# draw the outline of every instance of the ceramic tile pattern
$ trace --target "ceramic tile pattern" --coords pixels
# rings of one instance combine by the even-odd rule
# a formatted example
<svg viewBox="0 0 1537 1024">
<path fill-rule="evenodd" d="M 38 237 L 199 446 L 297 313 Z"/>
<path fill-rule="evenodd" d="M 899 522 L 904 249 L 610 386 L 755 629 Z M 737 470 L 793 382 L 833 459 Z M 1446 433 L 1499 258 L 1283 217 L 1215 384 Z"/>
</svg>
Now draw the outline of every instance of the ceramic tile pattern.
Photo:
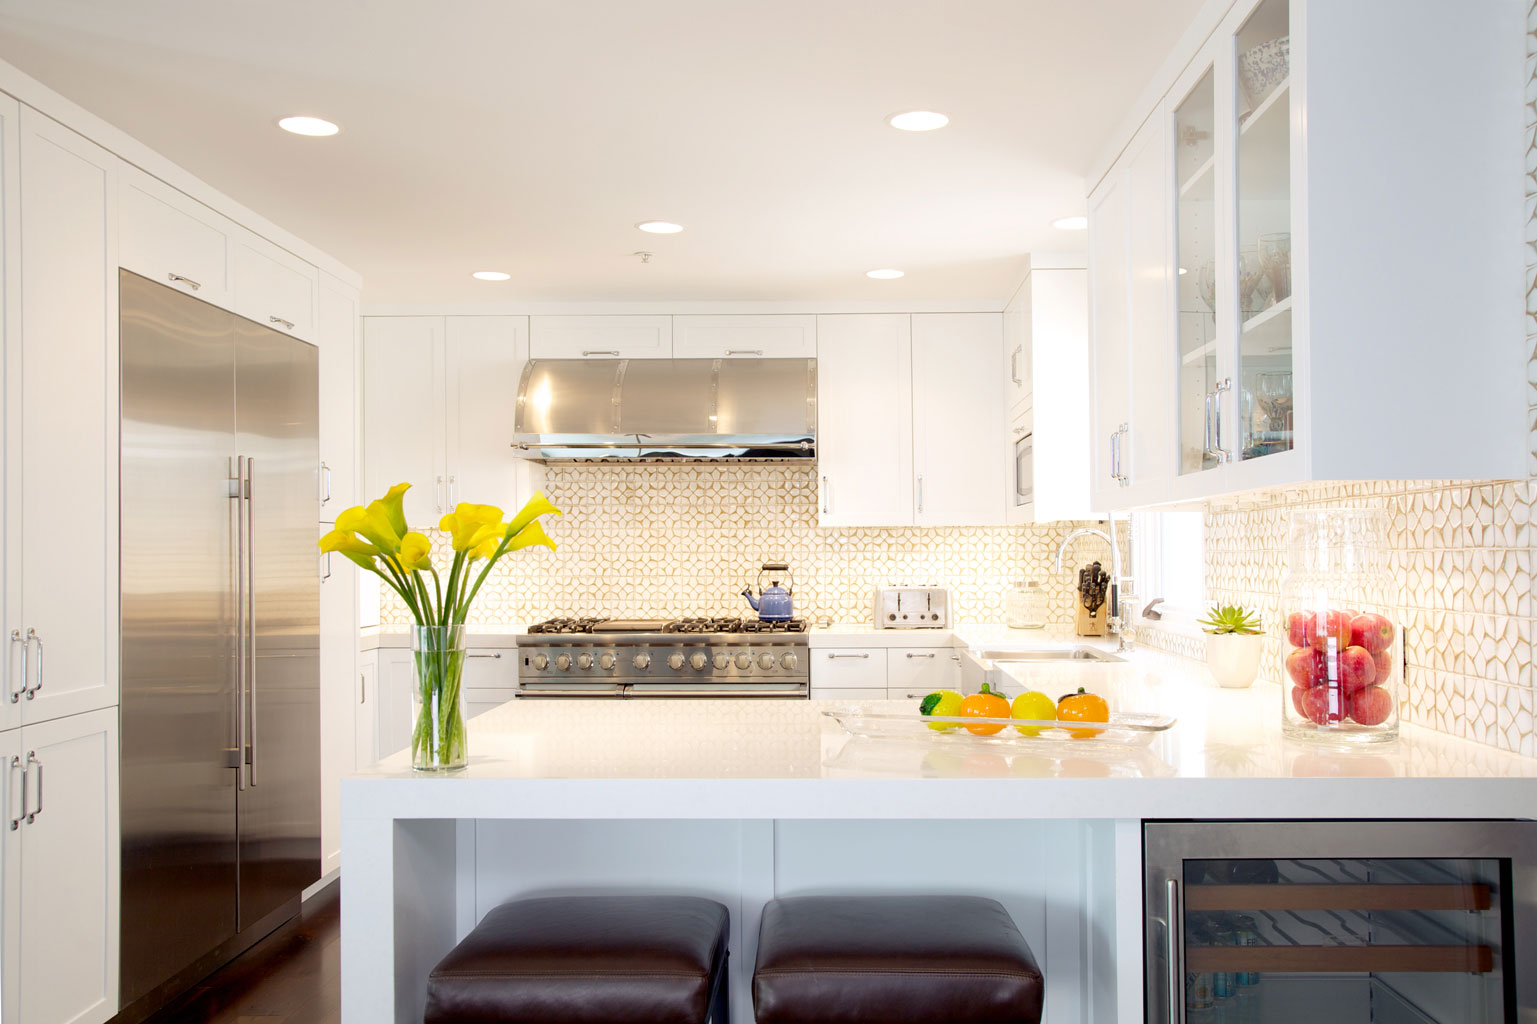
<svg viewBox="0 0 1537 1024">
<path fill-rule="evenodd" d="M 1019 578 L 1037 579 L 1047 590 L 1053 626 L 1070 623 L 1070 570 L 1057 579 L 1048 571 L 1059 542 L 1076 523 L 979 528 L 819 528 L 817 522 L 814 468 L 800 465 L 747 465 L 611 466 L 585 464 L 548 466 L 546 494 L 566 515 L 545 520 L 559 552 L 534 549 L 505 558 L 476 600 L 472 623 L 533 622 L 550 616 L 600 613 L 614 616 L 750 614 L 740 590 L 755 582 L 762 561 L 787 561 L 794 571 L 797 614 L 861 623 L 872 617 L 873 590 L 882 585 L 941 585 L 950 589 L 956 622 L 997 622 L 1003 620 L 1005 587 Z M 1109 558 L 1104 542 L 1088 537 L 1074 544 L 1069 565 Z M 384 625 L 406 624 L 404 609 L 394 602 L 383 609 Z"/>
</svg>

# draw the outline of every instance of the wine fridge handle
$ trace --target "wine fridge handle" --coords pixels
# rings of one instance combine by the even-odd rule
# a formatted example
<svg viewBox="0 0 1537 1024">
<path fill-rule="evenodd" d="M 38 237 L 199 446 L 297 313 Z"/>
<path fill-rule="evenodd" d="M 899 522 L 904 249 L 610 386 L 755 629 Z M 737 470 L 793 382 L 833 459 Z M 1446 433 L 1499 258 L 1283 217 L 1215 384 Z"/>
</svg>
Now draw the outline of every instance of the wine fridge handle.
<svg viewBox="0 0 1537 1024">
<path fill-rule="evenodd" d="M 1167 968 L 1167 1007 L 1169 1024 L 1183 1024 L 1184 988 L 1182 919 L 1180 908 L 1179 879 L 1170 877 L 1165 883 L 1166 892 Z"/>
</svg>

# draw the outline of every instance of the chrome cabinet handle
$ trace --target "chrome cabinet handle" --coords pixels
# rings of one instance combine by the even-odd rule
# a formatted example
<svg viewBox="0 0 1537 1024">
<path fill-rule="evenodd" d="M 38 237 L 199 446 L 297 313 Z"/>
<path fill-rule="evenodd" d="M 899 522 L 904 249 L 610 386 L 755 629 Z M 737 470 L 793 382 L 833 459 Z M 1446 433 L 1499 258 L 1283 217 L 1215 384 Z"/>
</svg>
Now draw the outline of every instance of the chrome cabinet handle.
<svg viewBox="0 0 1537 1024">
<path fill-rule="evenodd" d="M 907 652 L 904 656 L 908 659 L 932 659 L 936 657 L 935 653 L 916 654 L 918 653 Z"/>
<path fill-rule="evenodd" d="M 451 510 L 456 506 L 456 478 L 453 474 L 448 477 L 448 505 Z"/>
<path fill-rule="evenodd" d="M 727 357 L 738 355 L 763 356 L 763 349 L 728 349 L 725 353 Z"/>
<path fill-rule="evenodd" d="M 37 692 L 41 690 L 44 684 L 44 644 L 41 638 L 33 628 L 29 627 L 25 638 L 28 644 L 35 642 L 37 646 L 37 652 L 34 682 L 25 692 L 28 700 L 34 699 Z"/>
<path fill-rule="evenodd" d="M 32 766 L 36 766 L 36 800 L 30 811 L 25 813 L 25 819 L 28 824 L 33 823 L 38 815 L 43 812 L 43 763 L 36 757 L 35 750 L 28 750 L 26 764 L 28 771 Z M 23 799 L 25 803 L 25 795 L 26 773 L 24 773 L 23 782 Z"/>
<path fill-rule="evenodd" d="M 1166 965 L 1167 1003 L 1169 1024 L 1182 1024 L 1184 1005 L 1184 980 L 1181 918 L 1179 910 L 1179 882 L 1177 878 L 1168 878 L 1165 883 L 1166 899 L 1166 926 L 1167 938 Z"/>
<path fill-rule="evenodd" d="M 1119 467 L 1119 430 L 1111 432 L 1110 441 L 1110 475 L 1113 481 L 1119 482 L 1120 478 Z"/>
<path fill-rule="evenodd" d="M 9 770 L 7 778 L 7 797 L 9 801 L 9 783 L 17 768 L 21 768 L 20 807 L 19 813 L 10 817 L 9 826 L 11 831 L 16 831 L 27 814 L 27 783 L 28 767 L 24 765 L 20 757 L 13 755 L 9 763 Z"/>
<path fill-rule="evenodd" d="M 821 510 L 823 514 L 829 513 L 829 481 L 827 475 L 822 475 L 822 485 L 823 497 Z"/>
<path fill-rule="evenodd" d="M 437 510 L 440 514 L 444 511 L 442 498 L 443 496 L 443 476 L 437 476 L 435 490 L 435 502 Z"/>
<path fill-rule="evenodd" d="M 234 500 L 235 530 L 234 556 L 236 583 L 235 605 L 234 710 L 235 733 L 233 747 L 234 765 L 237 771 L 237 790 L 244 791 L 246 786 L 245 747 L 246 724 L 245 709 L 246 622 L 244 611 L 247 583 L 244 553 L 246 546 L 245 523 L 245 456 L 236 456 L 233 461 L 233 475 L 230 480 L 230 497 Z"/>
<path fill-rule="evenodd" d="M 1206 457 L 1219 458 L 1221 453 L 1214 448 L 1212 429 L 1212 417 L 1214 393 L 1209 391 L 1204 395 L 1203 426 L 1203 450 Z"/>
<path fill-rule="evenodd" d="M 282 325 L 286 329 L 291 330 L 295 327 L 295 322 L 273 315 L 269 315 L 269 323 Z"/>
<path fill-rule="evenodd" d="M 867 653 L 842 654 L 838 653 L 830 653 L 826 656 L 830 659 L 867 659 L 871 656 Z"/>
<path fill-rule="evenodd" d="M 322 560 L 322 564 L 323 570 L 320 575 L 320 580 L 323 584 L 331 578 L 332 574 L 331 560 L 332 552 L 326 552 Z"/>
<path fill-rule="evenodd" d="M 1117 445 L 1117 468 L 1119 484 L 1123 487 L 1129 486 L 1129 476 L 1124 467 L 1125 443 L 1129 435 L 1129 423 L 1123 422 L 1118 427 L 1117 434 L 1120 439 Z"/>
<path fill-rule="evenodd" d="M 583 357 L 600 356 L 611 356 L 616 358 L 620 356 L 619 350 L 582 350 L 581 354 Z"/>
<path fill-rule="evenodd" d="M 499 652 L 494 653 L 470 653 L 465 656 L 469 659 L 487 659 L 500 660 L 503 655 Z"/>
<path fill-rule="evenodd" d="M 249 742 L 249 785 L 253 788 L 257 785 L 256 662 L 256 637 L 254 554 L 254 457 L 246 457 L 245 498 L 246 540 L 245 551 L 247 588 L 246 597 L 247 700 L 248 704 L 247 719 Z"/>
<path fill-rule="evenodd" d="M 324 460 L 320 465 L 322 482 L 323 488 L 321 500 L 321 506 L 329 503 L 332 499 L 332 470 Z"/>
<path fill-rule="evenodd" d="M 366 676 L 361 673 L 359 677 L 360 683 L 360 705 L 366 704 Z"/>
<path fill-rule="evenodd" d="M 1013 436 L 1020 437 L 1027 433 L 1027 428 L 1022 426 L 1013 428 L 1012 431 Z"/>
<path fill-rule="evenodd" d="M 1220 461 L 1225 462 L 1233 461 L 1233 452 L 1222 445 L 1222 417 L 1221 398 L 1222 394 L 1231 390 L 1233 382 L 1229 376 L 1218 383 L 1213 394 L 1216 414 L 1214 418 L 1215 422 L 1214 434 L 1215 438 L 1215 450 Z"/>
<path fill-rule="evenodd" d="M 1011 379 L 1012 383 L 1019 385 L 1023 382 L 1019 369 L 1019 359 L 1022 354 L 1022 344 L 1014 349 L 1010 357 L 1010 363 Z"/>
<path fill-rule="evenodd" d="M 30 642 L 19 629 L 12 629 L 10 636 L 12 643 L 21 643 L 21 666 L 20 677 L 22 684 L 21 689 L 10 689 L 8 684 L 10 702 L 14 704 L 19 702 L 21 694 L 27 691 L 29 680 L 29 662 Z"/>
<path fill-rule="evenodd" d="M 917 511 L 921 514 L 924 510 L 924 477 L 920 475 L 916 479 L 917 489 Z"/>
<path fill-rule="evenodd" d="M 170 282 L 186 284 L 192 291 L 198 291 L 201 287 L 200 283 L 185 276 L 174 273 L 168 273 L 167 277 Z"/>
</svg>

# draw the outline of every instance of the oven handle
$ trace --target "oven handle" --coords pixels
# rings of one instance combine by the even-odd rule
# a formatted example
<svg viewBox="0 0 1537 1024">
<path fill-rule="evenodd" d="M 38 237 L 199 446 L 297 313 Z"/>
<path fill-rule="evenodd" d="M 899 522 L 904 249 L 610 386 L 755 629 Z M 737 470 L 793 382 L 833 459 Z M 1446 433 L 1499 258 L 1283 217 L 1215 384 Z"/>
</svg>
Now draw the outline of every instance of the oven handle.
<svg viewBox="0 0 1537 1024">
<path fill-rule="evenodd" d="M 655 690 L 631 691 L 628 695 L 631 699 L 660 698 L 736 699 L 741 698 L 807 698 L 809 690 L 801 689 L 744 691 L 740 690 L 716 691 L 705 689 L 671 690 Z"/>
<path fill-rule="evenodd" d="M 624 688 L 617 688 L 610 690 L 586 690 L 520 689 L 514 692 L 517 699 L 563 698 L 577 697 L 582 698 L 619 698 L 625 696 Z"/>
</svg>

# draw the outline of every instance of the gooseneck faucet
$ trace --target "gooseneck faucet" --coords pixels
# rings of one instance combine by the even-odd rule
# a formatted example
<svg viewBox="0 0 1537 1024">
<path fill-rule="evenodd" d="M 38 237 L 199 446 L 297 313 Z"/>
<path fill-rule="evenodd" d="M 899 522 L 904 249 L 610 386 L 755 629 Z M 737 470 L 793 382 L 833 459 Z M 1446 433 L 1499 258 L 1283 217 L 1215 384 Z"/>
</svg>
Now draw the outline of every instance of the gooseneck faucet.
<svg viewBox="0 0 1537 1024">
<path fill-rule="evenodd" d="M 1127 648 L 1125 629 L 1129 624 L 1124 622 L 1120 611 L 1119 596 L 1120 587 L 1123 580 L 1120 550 L 1114 538 L 1115 524 L 1113 516 L 1108 522 L 1109 533 L 1094 527 L 1084 527 L 1073 530 L 1066 535 L 1056 551 L 1053 570 L 1059 575 L 1063 570 L 1065 553 L 1073 541 L 1080 537 L 1091 535 L 1103 539 L 1110 548 L 1112 561 L 1109 603 L 1106 625 L 1110 632 L 1116 636 L 1118 641 L 1117 653 L 1125 652 Z"/>
</svg>

